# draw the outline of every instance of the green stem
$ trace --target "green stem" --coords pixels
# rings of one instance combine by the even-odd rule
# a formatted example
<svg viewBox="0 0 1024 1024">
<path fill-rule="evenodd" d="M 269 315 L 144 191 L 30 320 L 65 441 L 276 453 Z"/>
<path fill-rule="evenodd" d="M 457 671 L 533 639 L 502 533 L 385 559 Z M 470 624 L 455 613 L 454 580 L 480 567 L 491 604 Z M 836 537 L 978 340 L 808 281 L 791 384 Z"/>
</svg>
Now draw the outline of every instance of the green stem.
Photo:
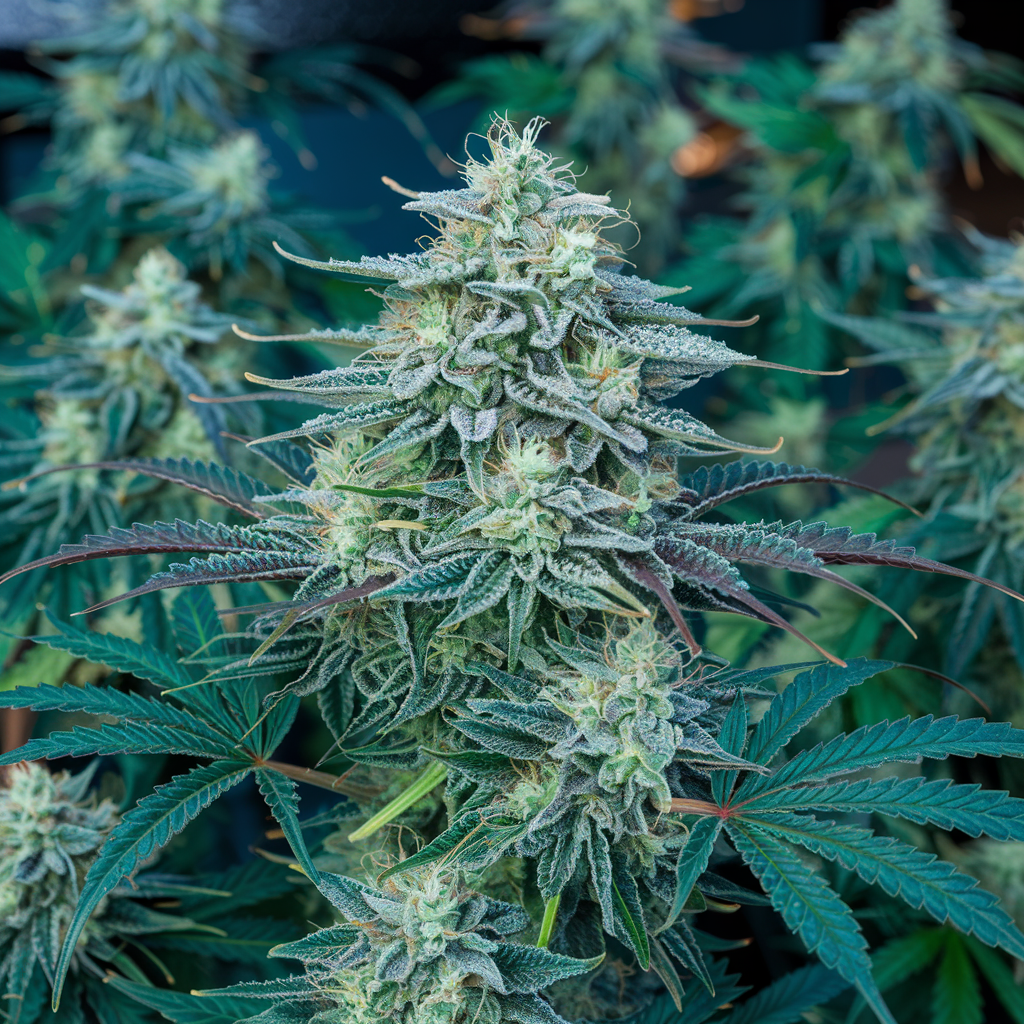
<svg viewBox="0 0 1024 1024">
<path fill-rule="evenodd" d="M 368 803 L 380 794 L 375 787 L 364 786 L 350 782 L 343 776 L 336 776 L 326 773 L 273 760 L 267 760 L 260 763 L 265 767 L 278 772 L 294 780 L 348 796 L 360 803 Z"/>
<path fill-rule="evenodd" d="M 538 948 L 547 948 L 553 933 L 561 896 L 560 892 L 547 901 L 541 926 L 540 933 L 537 944 Z"/>
<path fill-rule="evenodd" d="M 391 821 L 429 793 L 446 778 L 447 770 L 446 765 L 436 761 L 420 775 L 413 784 L 376 814 L 362 826 L 348 836 L 349 841 L 356 841 L 366 838 Z"/>
</svg>

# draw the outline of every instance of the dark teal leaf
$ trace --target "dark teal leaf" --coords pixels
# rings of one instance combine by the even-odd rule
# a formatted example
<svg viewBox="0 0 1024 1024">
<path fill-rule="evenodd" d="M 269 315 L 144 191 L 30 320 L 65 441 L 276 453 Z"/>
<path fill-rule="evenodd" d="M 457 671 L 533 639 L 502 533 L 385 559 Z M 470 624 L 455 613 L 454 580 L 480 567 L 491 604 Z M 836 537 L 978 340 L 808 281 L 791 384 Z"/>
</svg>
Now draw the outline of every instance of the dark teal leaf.
<svg viewBox="0 0 1024 1024">
<path fill-rule="evenodd" d="M 69 924 L 55 971 L 54 1004 L 58 1001 L 81 934 L 99 902 L 143 861 L 160 848 L 220 795 L 240 782 L 252 771 L 253 765 L 237 761 L 223 760 L 174 778 L 125 814 L 121 822 L 110 834 L 85 879 L 74 916 Z"/>
</svg>

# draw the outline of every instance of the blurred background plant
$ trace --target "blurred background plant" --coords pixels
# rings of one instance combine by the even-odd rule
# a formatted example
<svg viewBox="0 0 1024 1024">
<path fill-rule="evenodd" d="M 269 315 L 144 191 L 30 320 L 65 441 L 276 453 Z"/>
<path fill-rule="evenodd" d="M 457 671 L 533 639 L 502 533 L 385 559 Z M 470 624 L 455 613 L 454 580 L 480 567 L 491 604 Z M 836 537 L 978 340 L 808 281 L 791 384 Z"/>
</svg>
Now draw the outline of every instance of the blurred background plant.
<svg viewBox="0 0 1024 1024">
<path fill-rule="evenodd" d="M 739 129 L 734 173 L 743 189 L 734 201 L 745 217 L 702 221 L 687 240 L 695 255 L 670 275 L 694 287 L 688 300 L 701 308 L 736 315 L 755 313 L 761 317 L 759 345 L 762 357 L 817 369 L 835 368 L 843 352 L 817 314 L 819 308 L 860 313 L 904 308 L 910 266 L 938 276 L 974 268 L 971 251 L 958 243 L 941 189 L 954 153 L 971 187 L 981 187 L 977 140 L 1018 173 L 1024 173 L 1024 110 L 1007 97 L 1024 85 L 1024 65 L 1005 55 L 985 51 L 956 37 L 952 14 L 944 0 L 899 0 L 850 20 L 837 43 L 815 47 L 813 63 L 792 55 L 748 62 L 738 74 L 717 76 L 699 94 L 710 112 Z"/>
<path fill-rule="evenodd" d="M 906 437 L 915 447 L 909 464 L 914 475 L 902 488 L 904 496 L 927 513 L 921 521 L 901 522 L 900 537 L 938 557 L 970 565 L 1019 591 L 1024 585 L 1024 245 L 1019 235 L 1009 240 L 987 237 L 972 229 L 967 232 L 982 270 L 979 277 L 928 278 L 916 272 L 916 286 L 933 308 L 886 318 L 825 314 L 831 323 L 858 338 L 873 354 L 857 361 L 861 365 L 895 361 L 907 378 L 898 410 L 874 428 Z M 957 678 L 978 677 L 984 695 L 1005 714 L 1020 714 L 1024 682 L 1024 618 L 1014 603 L 988 598 L 972 586 L 965 590 L 905 590 L 901 603 L 930 635 L 928 645 L 944 654 L 937 666 Z M 924 603 L 914 615 L 913 602 Z M 873 644 L 882 644 L 883 630 Z"/>
<path fill-rule="evenodd" d="M 150 974 L 164 984 L 175 982 L 167 963 L 197 982 L 217 977 L 210 964 L 196 964 L 196 953 L 231 966 L 231 973 L 252 968 L 264 976 L 275 972 L 265 953 L 277 942 L 298 933 L 288 921 L 250 916 L 245 911 L 282 891 L 280 879 L 284 869 L 259 865 L 245 877 L 185 877 L 146 871 L 114 889 L 88 927 L 77 949 L 67 998 L 74 1020 L 91 1013 L 101 1020 L 157 1019 L 109 984 L 111 976 L 151 986 Z M 52 773 L 32 762 L 7 769 L 6 785 L 0 787 L 0 948 L 5 953 L 0 966 L 0 982 L 5 994 L 5 1018 L 15 1024 L 29 1024 L 50 1018 L 48 989 L 61 937 L 67 927 L 88 872 L 110 832 L 122 821 L 110 795 L 99 797 L 93 785 L 99 763 L 96 759 L 79 774 Z M 119 781 L 110 776 L 103 781 L 116 789 Z M 234 882 L 233 892 L 220 888 L 225 882 Z"/>
<path fill-rule="evenodd" d="M 270 238 L 288 238 L 309 252 L 311 243 L 300 241 L 288 218 L 305 230 L 326 232 L 337 243 L 337 220 L 322 211 L 284 214 L 290 200 L 272 193 L 268 183 L 281 173 L 256 135 L 240 119 L 256 114 L 271 118 L 275 133 L 286 139 L 303 166 L 315 166 L 316 158 L 306 145 L 294 104 L 311 101 L 376 103 L 399 115 L 439 163 L 443 160 L 421 120 L 399 93 L 358 65 L 389 60 L 381 51 L 349 45 L 273 55 L 257 75 L 254 65 L 258 40 L 221 0 L 109 0 L 95 7 L 64 12 L 69 21 L 86 21 L 83 31 L 37 43 L 34 62 L 47 76 L 12 71 L 0 76 L 0 107 L 13 111 L 3 125 L 9 131 L 44 123 L 52 135 L 41 174 L 11 208 L 17 217 L 43 224 L 57 244 L 47 254 L 42 270 L 70 268 L 76 275 L 107 272 L 133 239 L 135 258 L 158 237 L 192 268 L 204 267 L 215 282 L 231 273 L 259 291 L 261 305 L 268 305 L 267 282 L 248 262 L 252 247 L 275 279 L 281 276 L 280 264 L 270 256 Z"/>
<path fill-rule="evenodd" d="M 0 457 L 9 478 L 0 497 L 0 522 L 5 542 L 0 555 L 7 569 L 32 561 L 53 548 L 111 524 L 128 525 L 146 510 L 166 517 L 187 514 L 201 506 L 154 486 L 140 486 L 110 464 L 133 458 L 171 458 L 186 451 L 199 461 L 228 457 L 224 435 L 229 423 L 223 406 L 190 402 L 189 395 L 211 398 L 216 392 L 237 393 L 246 355 L 239 345 L 215 346 L 229 330 L 231 318 L 201 302 L 199 284 L 185 277 L 185 267 L 161 247 L 145 252 L 127 288 L 114 292 L 86 284 L 87 322 L 67 339 L 46 335 L 27 362 L 0 368 L 0 377 L 13 407 L 3 421 Z M 39 617 L 35 604 L 44 599 L 59 616 L 91 604 L 110 587 L 108 576 L 86 565 L 56 592 L 31 575 L 6 597 L 5 609 L 32 630 Z M 243 405 L 248 427 L 258 426 L 249 406 Z"/>
</svg>

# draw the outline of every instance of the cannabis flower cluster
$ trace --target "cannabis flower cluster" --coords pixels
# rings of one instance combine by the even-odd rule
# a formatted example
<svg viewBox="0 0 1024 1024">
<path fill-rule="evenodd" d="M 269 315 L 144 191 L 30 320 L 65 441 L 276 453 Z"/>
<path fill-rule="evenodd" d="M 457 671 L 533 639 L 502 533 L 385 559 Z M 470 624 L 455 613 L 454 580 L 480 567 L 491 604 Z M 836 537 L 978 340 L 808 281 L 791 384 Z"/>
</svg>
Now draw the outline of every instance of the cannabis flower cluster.
<svg viewBox="0 0 1024 1024">
<path fill-rule="evenodd" d="M 341 916 L 344 922 L 273 950 L 273 955 L 303 961 L 307 974 L 265 987 L 267 998 L 278 1000 L 281 992 L 291 990 L 288 1009 L 279 1005 L 253 1019 L 262 1022 L 307 1019 L 322 1024 L 371 1024 L 377 1022 L 444 1024 L 561 1024 L 561 1020 L 536 993 L 550 983 L 589 971 L 602 959 L 578 960 L 532 946 L 511 942 L 507 937 L 528 928 L 531 920 L 522 908 L 470 891 L 449 871 L 411 871 L 393 876 L 377 888 L 340 875 L 321 873 L 321 890 Z M 208 994 L 256 994 L 258 987 L 242 985 Z"/>
<path fill-rule="evenodd" d="M 933 275 L 967 270 L 969 256 L 957 243 L 939 186 L 950 157 L 958 155 L 971 182 L 981 181 L 976 155 L 979 139 L 1012 165 L 1019 158 L 1020 128 L 1015 106 L 998 93 L 1014 89 L 1013 60 L 960 41 L 946 0 L 898 0 L 880 10 L 866 12 L 846 26 L 838 43 L 816 47 L 816 66 L 789 57 L 753 63 L 736 76 L 713 83 L 706 96 L 710 110 L 743 130 L 755 159 L 738 172 L 746 187 L 739 203 L 751 213 L 748 221 L 710 221 L 692 243 L 700 255 L 681 268 L 703 299 L 721 296 L 723 309 L 738 311 L 754 308 L 766 318 L 769 357 L 787 361 L 800 353 L 803 364 L 821 368 L 835 363 L 826 327 L 817 314 L 819 308 L 854 311 L 903 307 L 909 267 L 917 265 Z"/>
<path fill-rule="evenodd" d="M 0 788 L 0 949 L 5 950 L 0 962 L 0 985 L 13 1020 L 31 1021 L 45 999 L 44 977 L 50 981 L 64 931 L 73 914 L 82 883 L 105 838 L 120 820 L 111 801 L 98 801 L 88 793 L 95 766 L 77 775 L 52 775 L 34 763 L 9 769 L 8 785 Z M 105 940 L 118 929 L 108 927 L 107 916 L 102 909 L 76 954 L 76 969 L 103 973 L 93 959 L 112 960 L 115 950 Z M 119 916 L 115 909 L 110 922 Z"/>
<path fill-rule="evenodd" d="M 69 915 L 88 864 L 107 834 L 119 820 L 115 808 L 109 801 L 87 801 L 92 770 L 73 777 L 66 773 L 54 777 L 37 765 L 27 764 L 11 771 L 10 784 L 0 791 L 0 913 L 5 931 L 22 935 L 21 942 L 28 949 L 33 931 L 42 937 L 60 934 L 62 915 Z M 5 933 L 5 941 L 14 937 Z"/>
<path fill-rule="evenodd" d="M 249 56 L 237 35 L 226 26 L 221 0 L 177 0 L 136 3 L 120 2 L 108 4 L 101 17 L 81 35 L 47 42 L 49 52 L 74 54 L 68 59 L 48 65 L 57 78 L 55 122 L 58 164 L 64 172 L 106 183 L 128 174 L 127 156 L 134 152 L 161 151 L 169 141 L 208 144 L 231 123 L 231 114 L 250 82 L 246 67 Z"/>
</svg>

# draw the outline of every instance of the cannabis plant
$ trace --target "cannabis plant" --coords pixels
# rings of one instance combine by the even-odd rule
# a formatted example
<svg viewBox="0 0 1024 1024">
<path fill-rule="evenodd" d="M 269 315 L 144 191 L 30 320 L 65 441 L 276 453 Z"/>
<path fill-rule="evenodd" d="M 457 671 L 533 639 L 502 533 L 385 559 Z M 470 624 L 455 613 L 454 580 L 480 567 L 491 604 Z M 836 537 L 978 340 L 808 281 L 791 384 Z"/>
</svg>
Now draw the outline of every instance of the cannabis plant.
<svg viewBox="0 0 1024 1024">
<path fill-rule="evenodd" d="M 451 872 L 407 872 L 386 881 L 382 890 L 339 875 L 321 874 L 319 886 L 343 918 L 340 924 L 274 950 L 273 955 L 302 961 L 307 973 L 281 985 L 266 986 L 266 997 L 278 1003 L 285 992 L 290 998 L 285 1010 L 258 1015 L 257 1020 L 295 1020 L 302 1001 L 308 1005 L 303 1017 L 323 1022 L 420 1021 L 457 1024 L 478 1019 L 499 1024 L 546 1024 L 560 1020 L 535 993 L 552 982 L 591 970 L 599 960 L 576 960 L 532 946 L 508 941 L 507 937 L 528 927 L 530 920 L 522 908 L 467 890 Z M 242 985 L 212 993 L 216 995 L 250 993 L 255 986 Z"/>
<path fill-rule="evenodd" d="M 610 935 L 643 970 L 653 968 L 681 1007 L 694 980 L 711 992 L 724 973 L 707 958 L 691 915 L 724 902 L 772 902 L 811 950 L 861 992 L 882 1020 L 891 1020 L 872 979 L 864 940 L 848 906 L 796 856 L 794 845 L 839 862 L 994 946 L 1024 954 L 1024 940 L 1006 915 L 950 865 L 865 829 L 804 814 L 877 811 L 1000 838 L 1017 838 L 1017 804 L 1003 794 L 967 795 L 944 781 L 830 782 L 842 775 L 892 761 L 1023 752 L 1010 726 L 928 719 L 873 726 L 775 764 L 790 739 L 832 700 L 889 664 L 839 661 L 804 674 L 778 697 L 763 684 L 786 668 L 738 672 L 699 645 L 691 612 L 720 609 L 791 630 L 773 594 L 739 572 L 786 569 L 853 588 L 832 565 L 897 565 L 986 582 L 885 540 L 822 524 L 725 522 L 713 514 L 727 501 L 785 483 L 833 481 L 821 472 L 765 462 L 706 467 L 677 478 L 677 457 L 743 450 L 667 400 L 730 365 L 765 365 L 691 330 L 703 320 L 667 299 L 672 291 L 621 273 L 622 257 L 602 229 L 624 217 L 605 198 L 577 192 L 568 170 L 536 147 L 539 122 L 521 136 L 501 122 L 489 134 L 490 160 L 468 160 L 463 190 L 411 195 L 407 208 L 436 219 L 439 233 L 421 254 L 322 264 L 323 269 L 388 281 L 378 324 L 310 335 L 366 349 L 351 365 L 292 380 L 251 379 L 326 410 L 303 426 L 249 443 L 291 479 L 285 488 L 183 459 L 130 460 L 131 469 L 196 490 L 251 521 L 137 524 L 88 537 L 7 575 L 134 554 L 188 553 L 196 556 L 92 607 L 94 613 L 126 597 L 186 586 L 171 609 L 179 658 L 133 641 L 75 630 L 54 618 L 48 645 L 148 680 L 161 692 L 142 696 L 97 687 L 14 689 L 0 704 L 113 715 L 115 720 L 35 740 L 8 759 L 107 752 L 171 753 L 200 762 L 128 811 L 89 872 L 56 969 L 56 997 L 89 917 L 122 878 L 222 793 L 254 775 L 302 872 L 330 898 L 341 884 L 317 864 L 298 815 L 297 780 L 343 795 L 364 820 L 347 838 L 378 843 L 391 862 L 374 890 L 346 890 L 343 924 L 300 947 L 308 975 L 269 987 L 274 1019 L 344 1019 L 357 1011 L 403 1019 L 552 1021 L 552 1011 L 526 990 L 575 974 L 603 954 Z M 304 695 L 315 691 L 342 775 L 275 760 Z M 517 878 L 546 956 L 503 943 L 526 920 L 462 892 L 460 876 L 474 889 Z M 260 583 L 272 600 L 223 610 L 227 616 L 255 615 L 247 631 L 224 633 L 207 588 L 218 582 L 244 602 Z M 764 886 L 767 898 L 727 879 L 717 868 L 726 836 Z M 429 795 L 417 852 L 404 844 L 401 816 Z M 407 787 L 381 808 L 379 780 L 397 771 L 415 773 Z M 770 704 L 748 739 L 748 710 Z"/>
<path fill-rule="evenodd" d="M 938 926 L 924 914 L 918 913 L 899 921 L 901 933 L 878 947 L 872 958 L 876 980 L 898 1019 L 923 1019 L 937 1023 L 948 1019 L 951 1012 L 960 1020 L 981 1022 L 996 1018 L 995 1001 L 991 1016 L 987 1016 L 982 986 L 988 985 L 1006 1019 L 1013 1019 L 1020 1011 L 1021 992 L 1013 970 L 998 954 L 972 936 L 962 934 L 949 926 Z M 868 1020 L 862 1004 L 857 1019 Z M 875 908 L 881 917 L 889 917 L 885 910 Z M 1003 849 L 1014 844 L 993 843 Z"/>
<path fill-rule="evenodd" d="M 916 448 L 911 464 L 918 476 L 910 483 L 909 498 L 928 509 L 927 518 L 908 533 L 927 538 L 939 558 L 971 559 L 977 568 L 1017 590 L 1024 584 L 1024 448 L 1021 443 L 1024 374 L 1024 248 L 1019 241 L 992 239 L 970 232 L 983 260 L 983 278 L 918 279 L 918 285 L 934 304 L 934 312 L 905 314 L 900 319 L 830 316 L 831 322 L 850 332 L 876 353 L 869 361 L 896 361 L 909 379 L 914 396 L 885 426 L 912 440 Z M 944 621 L 948 627 L 948 665 L 958 675 L 991 641 L 992 627 L 997 621 L 1019 664 L 1024 667 L 1024 620 L 1014 603 L 971 587 Z"/>
<path fill-rule="evenodd" d="M 694 254 L 678 274 L 694 287 L 697 301 L 715 300 L 730 315 L 753 310 L 761 315 L 766 351 L 773 358 L 821 368 L 836 361 L 836 351 L 816 308 L 865 313 L 904 307 L 908 268 L 915 265 L 932 274 L 965 272 L 970 255 L 956 243 L 940 190 L 942 171 L 955 150 L 971 182 L 978 183 L 977 140 L 1021 173 L 1020 108 L 1003 94 L 1019 87 L 1022 71 L 1008 56 L 986 53 L 956 37 L 951 13 L 944 0 L 897 0 L 888 7 L 862 15 L 849 25 L 837 44 L 819 48 L 816 65 L 789 56 L 747 65 L 740 74 L 714 83 L 703 96 L 709 110 L 745 131 L 751 159 L 738 170 L 744 190 L 739 199 L 747 219 L 705 221 L 691 238 Z"/>
<path fill-rule="evenodd" d="M 89 871 L 121 817 L 109 799 L 99 800 L 90 790 L 97 762 L 78 775 L 52 774 L 30 762 L 8 769 L 7 785 L 0 789 L 0 978 L 7 1020 L 24 1024 L 48 1017 L 47 996 L 62 939 Z M 258 901 L 278 888 L 270 880 L 262 893 L 229 900 L 232 894 L 203 888 L 182 879 L 150 872 L 112 888 L 74 947 L 66 997 L 70 1014 L 80 1019 L 88 1012 L 103 1020 L 137 1019 L 138 1007 L 106 983 L 110 974 L 148 984 L 146 967 L 170 977 L 158 954 L 176 949 L 239 960 L 229 947 L 256 922 L 219 915 L 217 928 L 201 920 L 217 911 L 216 903 L 236 909 Z M 196 919 L 155 909 L 154 899 L 188 904 Z M 286 934 L 279 924 L 263 921 L 268 933 Z"/>
<path fill-rule="evenodd" d="M 51 80 L 25 76 L 1 79 L 5 107 L 22 107 L 15 123 L 49 123 L 54 139 L 44 180 L 36 186 L 37 197 L 23 202 L 50 201 L 65 218 L 47 269 L 64 267 L 76 256 L 81 269 L 102 270 L 117 253 L 119 214 L 116 188 L 129 172 L 133 155 L 164 156 L 170 146 L 207 147 L 233 128 L 245 94 L 261 83 L 248 72 L 249 51 L 225 19 L 222 4 L 181 0 L 168 4 L 113 0 L 82 34 L 41 44 L 45 52 L 70 55 L 61 60 L 45 57 L 42 63 Z"/>
<path fill-rule="evenodd" d="M 235 476 L 213 483 L 208 469 L 182 460 L 152 468 L 253 518 L 252 526 L 159 524 L 86 540 L 22 567 L 17 572 L 123 554 L 178 551 L 209 554 L 158 574 L 125 597 L 178 586 L 230 581 L 301 580 L 292 600 L 262 609 L 252 632 L 265 637 L 257 656 L 298 626 L 269 664 L 281 670 L 283 657 L 304 668 L 298 690 L 323 689 L 350 665 L 365 700 L 361 718 L 416 717 L 476 684 L 469 663 L 506 660 L 510 669 L 543 645 L 553 614 L 565 611 L 576 624 L 589 612 L 648 617 L 647 599 L 659 599 L 694 651 L 698 648 L 679 605 L 739 612 L 787 629 L 787 622 L 753 591 L 736 564 L 789 569 L 848 585 L 827 566 L 839 564 L 901 565 L 971 577 L 901 547 L 819 524 L 729 524 L 706 520 L 724 501 L 780 484 L 827 479 L 816 471 L 765 462 L 700 470 L 677 486 L 672 471 L 675 457 L 746 449 L 721 437 L 684 410 L 657 405 L 724 367 L 759 362 L 688 329 L 702 320 L 681 306 L 660 302 L 671 291 L 620 273 L 621 258 L 601 234 L 601 221 L 622 218 L 603 198 L 576 192 L 566 171 L 534 147 L 538 123 L 520 139 L 506 123 L 491 134 L 492 160 L 466 164 L 466 190 L 417 196 L 406 208 L 438 217 L 442 232 L 423 255 L 322 264 L 326 269 L 392 280 L 378 325 L 309 335 L 367 348 L 352 365 L 289 381 L 255 380 L 332 409 L 296 428 L 252 443 L 294 479 L 284 491 Z M 301 436 L 328 439 L 310 454 L 285 442 Z M 380 637 L 397 636 L 398 647 L 381 648 Z"/>
<path fill-rule="evenodd" d="M 241 130 L 241 118 L 266 115 L 297 152 L 304 167 L 316 164 L 303 139 L 294 104 L 304 101 L 368 101 L 398 114 L 440 165 L 441 159 L 423 124 L 398 92 L 356 65 L 381 57 L 350 45 L 275 55 L 256 68 L 254 50 L 268 41 L 254 37 L 220 0 L 107 0 L 86 19 L 86 27 L 76 35 L 39 42 L 36 62 L 49 78 L 17 73 L 0 74 L 0 109 L 17 111 L 5 121 L 8 130 L 28 124 L 48 124 L 53 140 L 39 180 L 12 205 L 17 215 L 38 222 L 43 208 L 54 233 L 42 269 L 58 275 L 104 272 L 119 255 L 125 239 L 142 234 L 168 244 L 191 268 L 206 268 L 215 281 L 227 273 L 240 288 L 250 251 L 279 274 L 280 263 L 268 257 L 271 235 L 309 252 L 308 231 L 338 235 L 333 217 L 295 208 L 290 199 L 268 192 L 267 182 L 279 172 L 254 133 Z"/>
<path fill-rule="evenodd" d="M 126 473 L 135 458 L 143 465 L 185 450 L 200 459 L 226 455 L 223 434 L 229 423 L 223 406 L 190 402 L 190 396 L 211 398 L 216 392 L 237 390 L 237 351 L 213 348 L 231 322 L 201 301 L 199 285 L 186 277 L 185 268 L 164 249 L 147 251 L 136 267 L 131 284 L 117 292 L 86 285 L 88 325 L 68 338 L 48 336 L 45 344 L 22 354 L 21 362 L 0 369 L 9 403 L 0 450 L 7 484 L 0 500 L 0 519 L 5 533 L 0 558 L 8 569 L 27 563 L 56 543 L 72 539 L 84 529 L 106 528 L 165 508 L 169 498 L 186 514 L 203 507 L 147 482 L 142 488 Z M 38 573 L 26 577 L 4 597 L 7 614 L 21 620 L 45 592 L 57 610 L 78 604 L 84 595 L 100 596 L 110 584 L 107 574 L 85 571 L 63 581 L 57 590 L 47 589 Z"/>
<path fill-rule="evenodd" d="M 576 766 L 567 765 L 559 748 L 573 743 L 574 726 L 559 730 L 549 708 L 559 705 L 548 687 L 534 683 L 539 701 L 469 701 L 464 732 L 493 754 L 490 762 L 468 756 L 452 759 L 478 786 L 450 829 L 409 862 L 480 863 L 501 854 L 518 837 L 542 837 L 537 876 L 542 892 L 552 865 L 571 879 L 559 893 L 575 913 L 581 879 L 590 874 L 594 900 L 611 875 L 608 898 L 621 925 L 633 930 L 634 949 L 654 965 L 666 951 L 707 983 L 703 956 L 688 921 L 689 913 L 724 897 L 741 903 L 754 899 L 713 871 L 723 851 L 717 841 L 723 833 L 745 861 L 787 923 L 823 961 L 853 983 L 881 1020 L 891 1020 L 874 985 L 863 938 L 848 906 L 795 853 L 799 846 L 838 864 L 939 919 L 1020 956 L 1021 936 L 994 896 L 980 892 L 975 880 L 887 835 L 805 813 L 878 813 L 1010 839 L 1020 826 L 1004 826 L 999 808 L 1011 798 L 924 777 L 887 777 L 847 782 L 842 777 L 880 764 L 956 754 L 1010 754 L 1020 741 L 1010 727 L 927 717 L 866 727 L 805 749 L 783 764 L 772 764 L 790 739 L 833 700 L 888 665 L 859 661 L 842 668 L 823 666 L 798 676 L 750 732 L 746 720 L 752 687 L 778 668 L 691 679 L 682 693 L 706 694 L 718 682 L 720 697 L 736 694 L 727 714 L 716 729 L 717 757 L 700 756 L 684 741 L 667 774 L 673 792 L 662 797 L 670 824 L 654 814 L 658 804 L 652 798 L 645 838 L 652 858 L 646 870 L 630 848 L 637 840 L 596 842 L 581 812 L 611 827 L 616 801 L 627 800 L 636 786 L 619 752 L 594 756 L 596 729 L 573 744 L 580 752 Z M 578 659 L 577 690 L 595 687 L 596 665 L 608 680 L 622 666 Z M 631 680 L 620 678 L 618 687 L 604 684 L 606 734 L 622 708 L 620 692 Z M 634 773 L 643 781 L 645 758 L 633 733 L 633 744 L 618 743 Z M 612 870 L 595 863 L 595 852 L 612 848 Z M 656 749 L 658 733 L 647 720 L 647 749 Z M 651 888 L 648 897 L 637 899 L 633 878 Z M 745 760 L 740 770 L 728 770 L 725 755 Z M 687 833 L 678 854 L 678 829 Z M 544 830 L 557 821 L 557 832 L 544 836 Z M 640 934 L 645 917 L 650 935 Z M 700 767 L 715 763 L 710 775 Z M 677 692 L 674 701 L 692 699 Z"/>
<path fill-rule="evenodd" d="M 290 209 L 271 195 L 268 182 L 278 173 L 256 133 L 242 130 L 225 137 L 209 148 L 179 147 L 170 148 L 165 159 L 137 152 L 128 157 L 128 171 L 117 187 L 117 194 L 131 212 L 125 219 L 125 230 L 161 237 L 193 267 L 205 268 L 214 280 L 220 280 L 227 271 L 241 275 L 253 257 L 274 276 L 280 276 L 280 266 L 272 248 L 272 241 L 282 239 L 306 252 L 311 251 L 304 233 L 328 226 L 330 218 L 316 212 Z"/>
<path fill-rule="evenodd" d="M 742 992 L 714 958 L 694 920 L 723 903 L 761 902 L 766 898 L 723 877 L 729 843 L 743 858 L 784 920 L 885 1021 L 893 1021 L 878 991 L 860 926 L 840 896 L 796 852 L 802 847 L 980 941 L 1022 957 L 1024 939 L 998 901 L 952 865 L 867 827 L 836 822 L 833 816 L 876 814 L 1020 842 L 1024 818 L 1017 799 L 926 773 L 862 776 L 865 768 L 958 757 L 1023 755 L 1022 732 L 1007 725 L 951 718 L 888 721 L 806 747 L 798 736 L 831 702 L 892 664 L 860 661 L 806 670 L 778 696 L 763 684 L 794 666 L 742 672 L 727 668 L 698 673 L 684 652 L 644 632 L 610 647 L 569 651 L 575 667 L 517 677 L 493 671 L 505 696 L 453 705 L 464 743 L 446 755 L 449 827 L 417 853 L 389 866 L 373 886 L 317 869 L 307 848 L 297 813 L 295 778 L 366 800 L 349 780 L 269 759 L 294 719 L 294 703 L 259 714 L 258 686 L 229 684 L 217 695 L 185 686 L 190 669 L 149 648 L 64 627 L 53 642 L 87 656 L 108 658 L 165 687 L 165 697 L 140 698 L 92 687 L 19 689 L 0 698 L 2 704 L 117 714 L 117 722 L 57 733 L 5 758 L 82 754 L 95 750 L 174 750 L 210 761 L 144 799 L 115 829 L 85 881 L 57 969 L 58 987 L 90 915 L 123 876 L 244 775 L 254 773 L 299 862 L 343 919 L 275 952 L 305 962 L 306 975 L 185 998 L 120 982 L 115 987 L 175 1019 L 237 1020 L 246 1004 L 273 1001 L 263 1020 L 428 1020 L 561 1021 L 536 993 L 551 982 L 590 970 L 599 962 L 606 886 L 614 930 L 643 967 L 656 969 L 679 1007 L 692 1007 L 695 1021 Z M 458 875 L 493 863 L 561 820 L 541 855 L 527 853 L 542 888 L 552 864 L 570 880 L 546 903 L 536 948 L 507 943 L 502 937 L 529 925 L 527 913 L 462 888 Z M 780 987 L 804 1009 L 835 997 L 845 987 L 830 970 Z M 180 598 L 182 625 L 216 622 L 210 606 Z M 189 640 L 216 640 L 216 627 L 203 625 Z M 751 727 L 747 708 L 768 703 L 766 713 Z M 800 751 L 787 759 L 780 756 L 794 736 Z M 638 872 L 641 888 L 623 867 L 622 857 Z M 550 641 L 564 666 L 564 645 Z M 611 878 L 599 864 L 610 854 Z"/>
<path fill-rule="evenodd" d="M 676 87 L 681 69 L 724 63 L 724 55 L 697 40 L 682 23 L 672 17 L 663 0 L 530 0 L 509 5 L 502 9 L 502 31 L 519 39 L 541 41 L 540 56 L 525 52 L 483 57 L 466 65 L 459 80 L 441 87 L 435 98 L 441 102 L 472 96 L 484 99 L 490 111 L 523 120 L 538 113 L 553 121 L 551 144 L 557 153 L 574 159 L 589 192 L 629 196 L 633 230 L 618 232 L 619 240 L 629 247 L 629 256 L 644 273 L 653 273 L 678 249 L 678 211 L 684 197 L 684 181 L 672 167 L 672 156 L 696 134 L 694 117 L 681 100 Z"/>
<path fill-rule="evenodd" d="M 9 788 L 0 789 L 0 907 L 3 913 L 2 947 L 5 951 L 1 975 L 5 997 L 16 1002 L 5 1003 L 24 1019 L 34 1020 L 43 1001 L 38 997 L 39 977 L 31 985 L 35 971 L 50 972 L 57 953 L 51 944 L 58 939 L 73 908 L 84 873 L 106 835 L 119 820 L 111 802 L 86 801 L 93 769 L 72 778 L 68 775 L 52 776 L 36 765 L 29 764 L 10 771 Z M 50 949 L 35 947 L 33 936 L 50 941 Z M 104 941 L 106 928 L 100 924 L 92 937 Z M 80 961 L 89 955 L 87 947 L 79 956 Z M 113 957 L 113 950 L 108 948 L 106 959 Z"/>
</svg>

